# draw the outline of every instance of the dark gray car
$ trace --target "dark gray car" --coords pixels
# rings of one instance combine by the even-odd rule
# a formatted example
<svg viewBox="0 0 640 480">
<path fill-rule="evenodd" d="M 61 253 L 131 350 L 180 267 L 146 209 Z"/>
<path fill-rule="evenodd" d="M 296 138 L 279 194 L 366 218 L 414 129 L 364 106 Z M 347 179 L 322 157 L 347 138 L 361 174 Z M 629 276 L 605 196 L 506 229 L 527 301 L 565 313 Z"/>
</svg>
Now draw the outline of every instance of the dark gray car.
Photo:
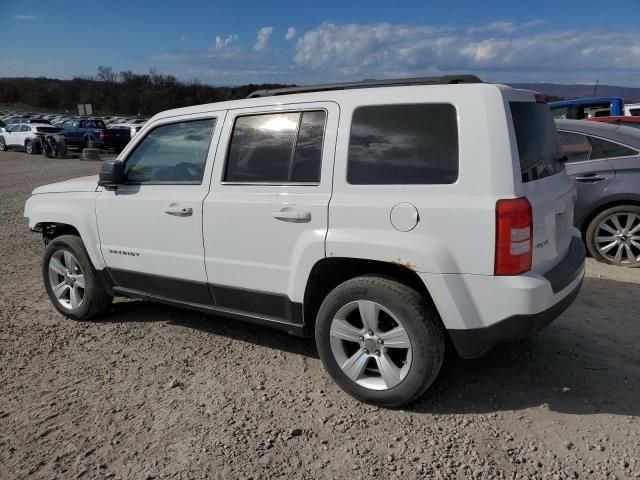
<svg viewBox="0 0 640 480">
<path fill-rule="evenodd" d="M 578 196 L 574 218 L 574 225 L 580 229 L 590 254 L 598 260 L 617 265 L 635 267 L 640 266 L 640 130 L 623 126 L 597 122 L 566 120 L 556 120 L 563 155 L 567 156 L 566 171 L 576 182 Z"/>
</svg>

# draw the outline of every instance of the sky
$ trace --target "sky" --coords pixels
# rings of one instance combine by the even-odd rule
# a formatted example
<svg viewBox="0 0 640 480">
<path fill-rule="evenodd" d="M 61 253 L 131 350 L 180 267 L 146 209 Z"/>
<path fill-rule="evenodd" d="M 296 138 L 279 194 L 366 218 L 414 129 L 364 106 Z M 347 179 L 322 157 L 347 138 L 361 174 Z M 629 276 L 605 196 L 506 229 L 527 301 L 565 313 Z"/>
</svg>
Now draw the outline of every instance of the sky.
<svg viewBox="0 0 640 480">
<path fill-rule="evenodd" d="M 640 87 L 640 0 L 618 0 L 614 2 L 560 0 L 518 1 L 461 0 L 359 1 L 340 0 L 292 1 L 228 1 L 184 0 L 180 1 L 112 0 L 0 0 L 0 76 L 44 76 L 64 79 L 95 75 L 98 65 L 111 66 L 115 72 L 127 70 L 142 74 L 152 68 L 187 81 L 195 80 L 212 85 L 234 85 L 250 83 L 288 83 L 307 84 L 376 78 L 393 78 L 469 72 L 491 82 L 594 83 Z"/>
</svg>

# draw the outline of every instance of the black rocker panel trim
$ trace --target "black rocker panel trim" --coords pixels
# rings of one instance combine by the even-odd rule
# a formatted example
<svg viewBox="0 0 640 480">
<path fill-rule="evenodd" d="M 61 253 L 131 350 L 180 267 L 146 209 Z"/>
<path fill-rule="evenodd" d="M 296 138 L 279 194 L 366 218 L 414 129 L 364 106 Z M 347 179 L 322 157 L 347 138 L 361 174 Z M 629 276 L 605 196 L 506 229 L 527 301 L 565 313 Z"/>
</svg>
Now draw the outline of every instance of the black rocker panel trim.
<svg viewBox="0 0 640 480">
<path fill-rule="evenodd" d="M 213 305 L 214 303 L 207 283 L 179 279 L 157 275 L 117 269 L 109 269 L 116 286 L 180 301 L 189 302 L 206 305 Z"/>
<path fill-rule="evenodd" d="M 234 287 L 224 286 L 212 284 L 211 287 L 216 304 L 216 306 L 265 315 L 278 318 L 282 318 L 297 324 L 303 324 L 303 314 L 302 303 L 292 302 L 286 295 L 282 295 Z"/>
<path fill-rule="evenodd" d="M 115 285 L 114 292 L 118 293 L 124 290 L 147 294 L 178 302 L 185 302 L 202 306 L 214 306 L 220 309 L 224 309 L 281 320 L 299 325 L 303 325 L 303 307 L 301 303 L 291 301 L 288 296 L 234 287 L 223 286 L 150 274 L 117 269 L 108 269 Z"/>
</svg>

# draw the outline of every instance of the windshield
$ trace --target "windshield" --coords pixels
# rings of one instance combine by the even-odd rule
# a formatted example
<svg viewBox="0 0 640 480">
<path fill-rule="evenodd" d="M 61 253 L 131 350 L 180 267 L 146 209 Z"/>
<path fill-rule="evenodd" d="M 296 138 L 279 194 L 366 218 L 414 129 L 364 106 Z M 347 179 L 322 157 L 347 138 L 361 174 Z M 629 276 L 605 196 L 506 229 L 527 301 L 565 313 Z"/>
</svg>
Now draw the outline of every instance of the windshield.
<svg viewBox="0 0 640 480">
<path fill-rule="evenodd" d="M 564 163 L 560 160 L 561 156 L 555 124 L 548 105 L 534 102 L 510 102 L 510 107 L 518 148 L 521 173 L 523 183 L 529 182 L 553 175 L 564 169 Z"/>
</svg>

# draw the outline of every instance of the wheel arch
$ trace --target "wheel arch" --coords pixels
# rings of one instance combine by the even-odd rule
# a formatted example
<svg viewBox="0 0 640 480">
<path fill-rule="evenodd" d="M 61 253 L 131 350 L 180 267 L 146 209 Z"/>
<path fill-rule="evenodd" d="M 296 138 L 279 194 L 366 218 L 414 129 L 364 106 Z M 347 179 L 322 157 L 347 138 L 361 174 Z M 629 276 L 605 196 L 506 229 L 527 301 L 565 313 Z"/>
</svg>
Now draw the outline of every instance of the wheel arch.
<svg viewBox="0 0 640 480">
<path fill-rule="evenodd" d="M 42 233 L 46 242 L 60 235 L 69 234 L 77 235 L 82 241 L 95 269 L 99 270 L 104 269 L 105 265 L 101 252 L 93 200 L 95 196 L 95 192 L 71 192 L 67 194 L 36 194 L 29 198 L 25 206 L 25 215 L 29 220 L 29 229 Z"/>
<path fill-rule="evenodd" d="M 375 260 L 340 257 L 330 257 L 322 259 L 315 263 L 310 272 L 304 293 L 303 306 L 305 329 L 309 332 L 313 332 L 317 314 L 321 304 L 329 293 L 340 284 L 353 278 L 361 276 L 377 276 L 391 279 L 407 285 L 420 293 L 427 302 L 431 303 L 437 312 L 437 309 L 428 288 L 417 273 L 405 265 Z M 437 319 L 442 322 L 439 314 Z"/>
</svg>

